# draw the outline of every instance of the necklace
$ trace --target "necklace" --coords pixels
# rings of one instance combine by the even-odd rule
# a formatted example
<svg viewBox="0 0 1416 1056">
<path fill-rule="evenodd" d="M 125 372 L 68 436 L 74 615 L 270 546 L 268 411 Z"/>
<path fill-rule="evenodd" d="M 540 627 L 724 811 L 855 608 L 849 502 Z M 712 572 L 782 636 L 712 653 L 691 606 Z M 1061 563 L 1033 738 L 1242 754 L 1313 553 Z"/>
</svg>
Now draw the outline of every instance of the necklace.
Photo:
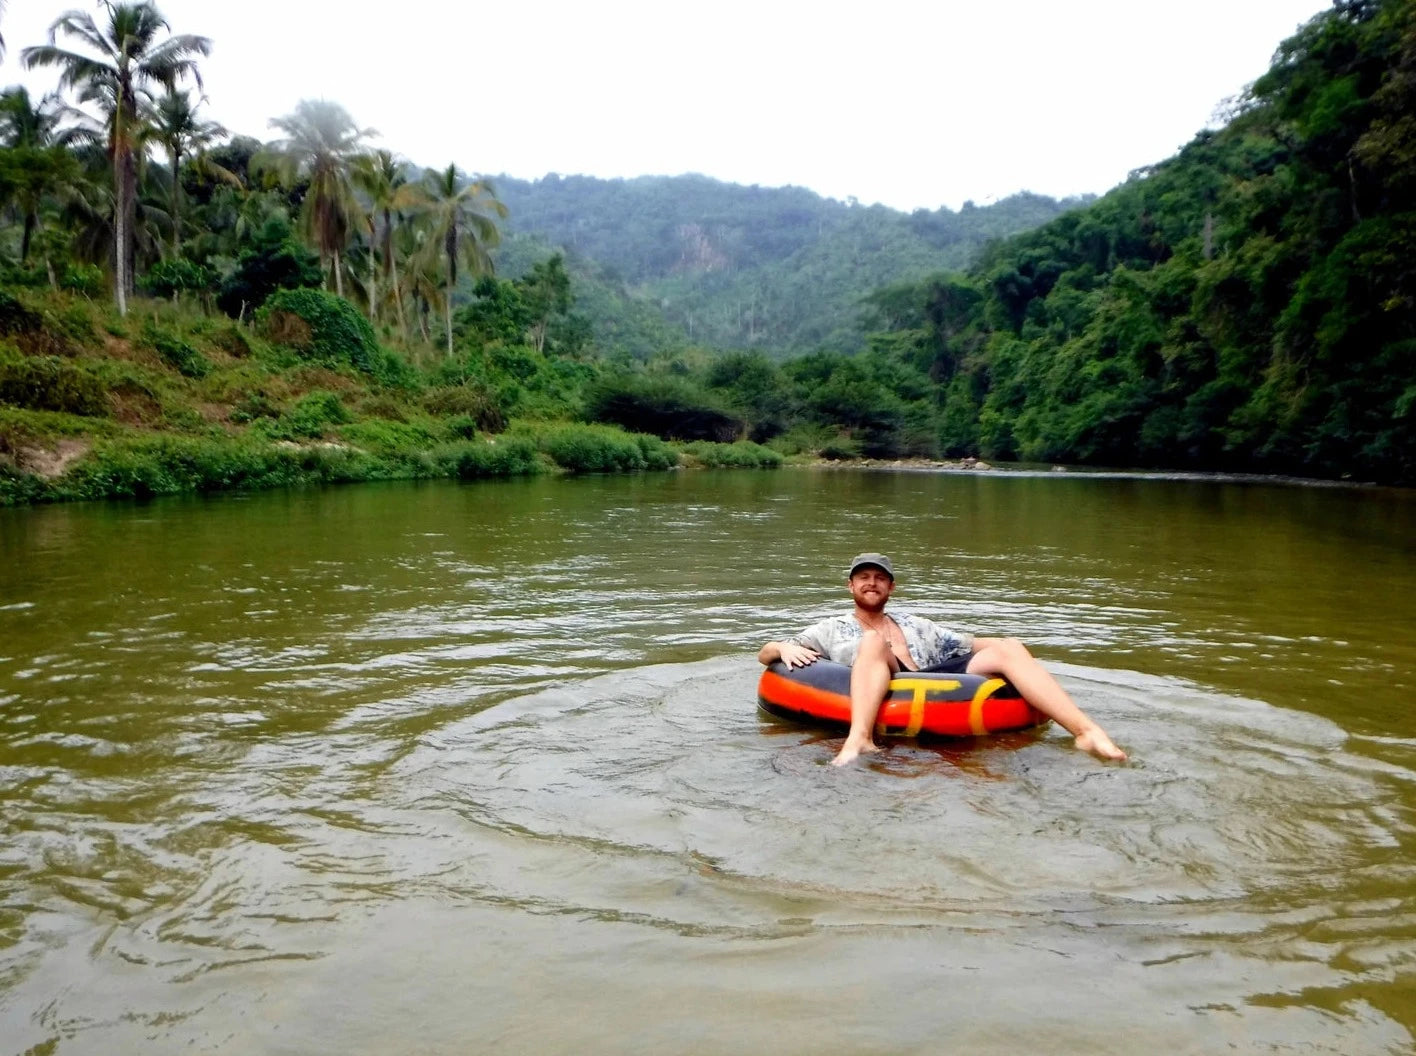
<svg viewBox="0 0 1416 1056">
<path fill-rule="evenodd" d="M 891 632 L 892 620 L 884 614 L 876 625 L 869 624 L 857 613 L 856 620 L 867 630 L 871 630 L 881 634 L 887 646 L 893 648 L 894 643 Z"/>
</svg>

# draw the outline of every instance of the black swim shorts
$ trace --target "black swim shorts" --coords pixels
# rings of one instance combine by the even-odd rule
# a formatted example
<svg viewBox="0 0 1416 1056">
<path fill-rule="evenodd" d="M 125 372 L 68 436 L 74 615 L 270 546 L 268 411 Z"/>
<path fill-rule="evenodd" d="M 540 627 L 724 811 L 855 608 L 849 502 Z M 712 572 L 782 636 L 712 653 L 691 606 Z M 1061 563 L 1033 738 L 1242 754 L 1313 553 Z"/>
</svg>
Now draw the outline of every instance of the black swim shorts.
<svg viewBox="0 0 1416 1056">
<path fill-rule="evenodd" d="M 921 672 L 942 673 L 965 673 L 969 663 L 975 655 L 974 650 L 949 658 L 933 665 L 921 668 Z M 901 672 L 902 675 L 909 672 Z"/>
</svg>

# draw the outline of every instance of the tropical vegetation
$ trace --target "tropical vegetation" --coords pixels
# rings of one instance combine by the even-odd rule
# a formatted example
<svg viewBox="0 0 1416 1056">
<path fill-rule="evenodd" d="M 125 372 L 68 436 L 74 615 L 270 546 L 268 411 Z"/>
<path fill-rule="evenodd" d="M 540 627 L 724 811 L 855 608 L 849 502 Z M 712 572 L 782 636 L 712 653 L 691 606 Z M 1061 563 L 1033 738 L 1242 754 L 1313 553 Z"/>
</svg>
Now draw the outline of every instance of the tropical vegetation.
<svg viewBox="0 0 1416 1056">
<path fill-rule="evenodd" d="M 1226 122 L 1099 199 L 1062 202 L 1024 194 L 991 206 L 909 213 L 824 199 L 800 188 L 741 188 L 694 176 L 611 181 L 553 176 L 531 182 L 414 165 L 386 148 L 336 102 L 303 100 L 272 120 L 269 142 L 231 135 L 209 116 L 199 72 L 209 39 L 173 32 L 153 3 L 114 3 L 57 18 L 47 43 L 17 49 L 27 67 L 58 71 L 57 91 L 36 97 L 18 85 L 0 93 L 0 503 L 348 480 L 703 466 L 778 466 L 784 459 L 959 458 L 1270 472 L 1416 483 L 1416 122 L 1416 12 L 1399 0 L 1340 0 L 1287 41 Z"/>
</svg>

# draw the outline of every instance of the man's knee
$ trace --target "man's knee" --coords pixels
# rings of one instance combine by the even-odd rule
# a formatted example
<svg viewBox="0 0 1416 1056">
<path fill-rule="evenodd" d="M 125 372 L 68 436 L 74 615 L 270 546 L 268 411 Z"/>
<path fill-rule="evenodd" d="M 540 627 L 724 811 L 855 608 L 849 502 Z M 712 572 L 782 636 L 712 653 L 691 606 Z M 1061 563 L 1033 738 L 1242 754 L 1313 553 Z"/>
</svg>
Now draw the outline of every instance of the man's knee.
<svg viewBox="0 0 1416 1056">
<path fill-rule="evenodd" d="M 857 656 L 857 661 L 878 661 L 888 663 L 891 655 L 891 651 L 883 636 L 877 631 L 870 630 L 863 633 Z"/>
<path fill-rule="evenodd" d="M 1021 640 L 1014 638 L 996 638 L 989 641 L 986 647 L 978 651 L 975 661 L 970 662 L 969 669 L 977 673 L 976 669 L 986 668 L 995 671 L 1001 671 L 1019 662 L 1025 662 L 1033 659 L 1032 654 Z"/>
<path fill-rule="evenodd" d="M 1025 644 L 1020 640 L 1016 638 L 1004 638 L 1000 640 L 1000 644 L 1007 654 L 1027 658 L 1031 658 L 1031 654 Z"/>
</svg>

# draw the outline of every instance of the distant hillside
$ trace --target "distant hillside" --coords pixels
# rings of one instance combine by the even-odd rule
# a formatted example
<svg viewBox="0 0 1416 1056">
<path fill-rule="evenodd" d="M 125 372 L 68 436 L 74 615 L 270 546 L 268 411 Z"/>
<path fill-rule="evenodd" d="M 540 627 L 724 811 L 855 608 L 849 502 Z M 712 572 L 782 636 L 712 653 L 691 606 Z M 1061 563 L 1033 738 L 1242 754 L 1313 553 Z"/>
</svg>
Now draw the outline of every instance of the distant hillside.
<svg viewBox="0 0 1416 1056">
<path fill-rule="evenodd" d="M 945 385 L 943 449 L 998 459 L 1279 472 L 1416 484 L 1416 5 L 1409 0 L 1362 0 L 1333 4 L 1279 46 L 1270 69 L 1256 80 L 1225 128 L 1201 132 L 1174 157 L 1143 170 L 1093 204 L 989 249 L 970 274 L 888 292 L 891 333 L 874 338 Z"/>
<path fill-rule="evenodd" d="M 696 175 L 607 180 L 581 176 L 550 176 L 534 181 L 494 177 L 497 193 L 510 210 L 509 231 L 567 249 L 571 259 L 598 263 L 599 280 L 619 284 L 629 293 L 653 304 L 670 326 L 694 344 L 720 348 L 756 348 L 778 356 L 828 348 L 853 352 L 864 344 L 859 322 L 861 297 L 877 287 L 965 267 L 989 241 L 1031 229 L 1084 202 L 1022 193 L 991 206 L 912 213 L 828 199 L 803 188 L 744 187 Z M 525 256 L 525 243 L 509 257 Z"/>
</svg>

